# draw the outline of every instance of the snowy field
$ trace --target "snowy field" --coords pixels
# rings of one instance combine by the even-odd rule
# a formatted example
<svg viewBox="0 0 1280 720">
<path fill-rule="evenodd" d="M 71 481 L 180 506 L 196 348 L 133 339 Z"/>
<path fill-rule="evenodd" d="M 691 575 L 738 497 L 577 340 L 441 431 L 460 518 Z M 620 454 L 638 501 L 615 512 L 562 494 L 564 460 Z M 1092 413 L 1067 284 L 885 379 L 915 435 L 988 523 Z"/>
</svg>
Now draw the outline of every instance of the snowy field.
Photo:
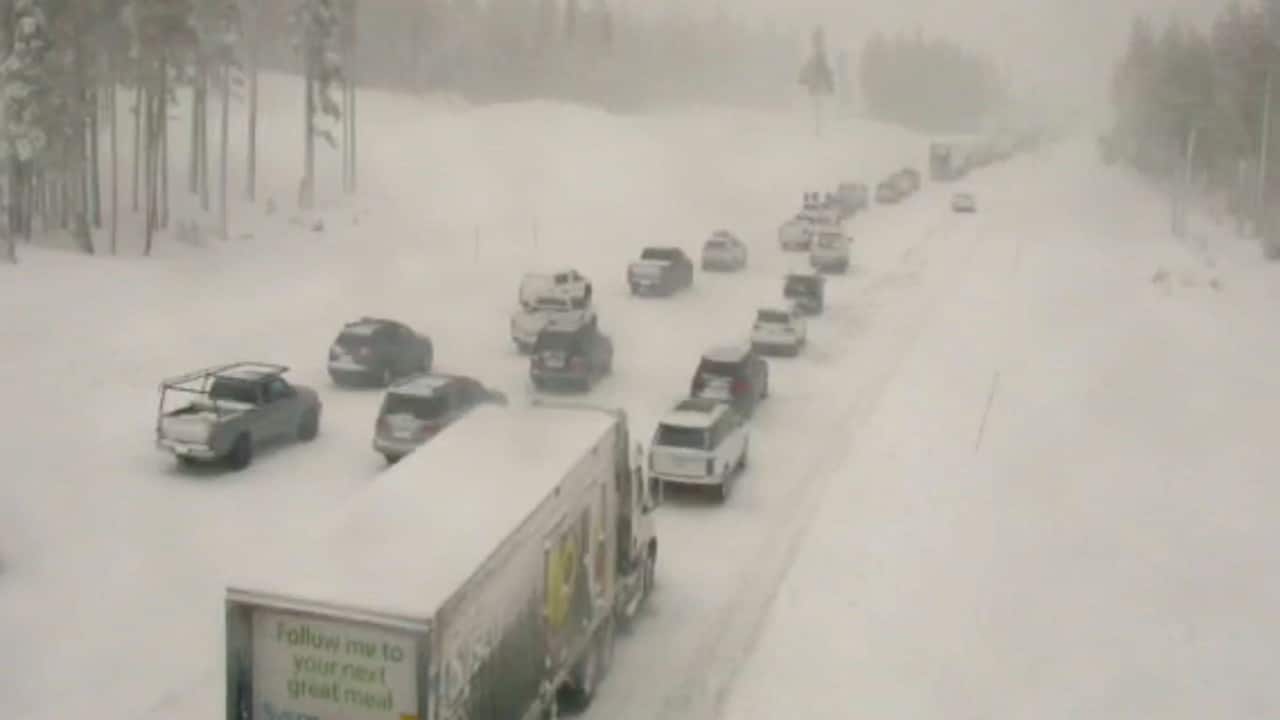
<svg viewBox="0 0 1280 720">
<path fill-rule="evenodd" d="M 1095 167 L 1088 145 L 1064 145 L 975 175 L 980 214 L 951 216 L 942 186 L 854 220 L 855 270 L 829 283 L 828 312 L 810 324 L 811 344 L 800 358 L 772 362 L 771 395 L 755 421 L 751 467 L 724 508 L 676 497 L 660 511 L 659 587 L 588 716 L 592 718 L 974 717 L 1107 715 L 1265 716 L 1275 711 L 1267 611 L 1279 599 L 1264 512 L 1276 503 L 1264 471 L 1280 465 L 1262 434 L 1280 391 L 1265 373 L 1280 357 L 1267 317 L 1280 289 L 1247 246 L 1210 242 L 1214 266 L 1163 235 L 1159 199 L 1130 178 Z M 796 260 L 777 251 L 774 232 L 805 191 L 850 178 L 870 182 L 905 164 L 924 165 L 925 140 L 887 127 L 844 123 L 818 142 L 804 114 L 743 114 L 714 109 L 625 118 L 551 103 L 482 107 L 364 94 L 360 197 L 339 198 L 335 152 L 323 158 L 320 212 L 302 218 L 292 211 L 300 164 L 296 80 L 271 79 L 262 131 L 262 196 L 276 199 L 277 213 L 233 203 L 233 239 L 191 247 L 163 239 L 155 258 L 95 258 L 24 248 L 20 267 L 0 267 L 5 352 L 0 355 L 0 451 L 7 469 L 0 491 L 0 621 L 12 663 L 0 679 L 0 718 L 220 719 L 223 715 L 223 584 L 265 547 L 305 545 L 315 520 L 376 479 L 383 460 L 369 447 L 379 393 L 332 388 L 324 371 L 325 353 L 342 322 L 365 314 L 393 315 L 432 335 L 439 369 L 466 373 L 516 396 L 524 395 L 528 363 L 511 348 L 506 327 L 523 271 L 568 263 L 595 279 L 602 326 L 616 340 L 615 374 L 593 391 L 592 400 L 626 407 L 640 438 L 685 391 L 701 350 L 746 335 L 756 306 L 779 299 L 782 275 Z M 292 364 L 292 380 L 318 387 L 326 406 L 319 440 L 261 455 L 245 473 L 185 472 L 152 445 L 158 380 L 194 368 L 241 358 Z M 752 245 L 751 269 L 739 276 L 698 276 L 692 291 L 670 299 L 634 300 L 626 294 L 625 265 L 646 242 L 680 244 L 693 254 L 713 228 L 732 228 Z M 174 219 L 200 217 L 178 183 Z M 184 179 L 184 132 L 175 132 L 174 179 Z M 995 374 L 1000 375 L 979 448 L 975 441 Z"/>
</svg>

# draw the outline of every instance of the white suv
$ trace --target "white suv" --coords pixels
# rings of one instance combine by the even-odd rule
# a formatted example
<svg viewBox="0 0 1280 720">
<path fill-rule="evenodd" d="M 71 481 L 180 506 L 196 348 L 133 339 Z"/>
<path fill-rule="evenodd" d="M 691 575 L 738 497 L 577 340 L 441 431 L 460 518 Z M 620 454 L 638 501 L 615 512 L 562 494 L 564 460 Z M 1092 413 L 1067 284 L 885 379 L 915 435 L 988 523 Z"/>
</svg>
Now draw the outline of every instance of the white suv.
<svg viewBox="0 0 1280 720">
<path fill-rule="evenodd" d="M 807 338 L 806 322 L 794 305 L 783 308 L 765 308 L 758 310 L 756 319 L 752 329 L 751 340 L 754 349 L 761 354 L 785 354 L 793 356 L 798 355 Z"/>
<path fill-rule="evenodd" d="M 811 249 L 810 260 L 811 267 L 823 272 L 834 272 L 843 273 L 847 271 L 850 263 L 850 248 L 851 242 L 847 235 L 837 229 L 823 229 L 816 236 Z"/>
<path fill-rule="evenodd" d="M 703 398 L 691 398 L 682 401 L 661 420 L 655 432 L 649 451 L 649 468 L 651 476 L 664 485 L 687 485 L 713 488 L 720 500 L 727 499 L 736 476 L 747 467 L 749 435 L 747 421 L 727 404 Z"/>
</svg>

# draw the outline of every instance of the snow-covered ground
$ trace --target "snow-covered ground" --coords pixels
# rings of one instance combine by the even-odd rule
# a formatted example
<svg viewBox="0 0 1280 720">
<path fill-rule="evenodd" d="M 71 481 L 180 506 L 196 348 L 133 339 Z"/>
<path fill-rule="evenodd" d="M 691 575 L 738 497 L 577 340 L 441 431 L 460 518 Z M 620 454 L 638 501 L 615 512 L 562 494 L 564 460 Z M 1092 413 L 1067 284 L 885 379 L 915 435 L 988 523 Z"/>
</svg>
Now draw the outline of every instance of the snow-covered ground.
<svg viewBox="0 0 1280 720">
<path fill-rule="evenodd" d="M 21 659 L 0 678 L 0 717 L 30 720 L 80 714 L 134 720 L 148 716 L 217 717 L 222 714 L 222 595 L 225 580 L 264 547 L 306 542 L 314 520 L 375 479 L 383 461 L 369 446 L 379 394 L 331 388 L 322 363 L 341 322 L 363 314 L 395 315 L 432 334 L 440 368 L 469 374 L 518 396 L 524 391 L 528 360 L 516 355 L 506 334 L 520 273 L 568 263 L 595 277 L 603 327 L 616 338 L 615 375 L 593 391 L 596 399 L 628 408 L 640 437 L 686 390 L 699 353 L 710 345 L 745 337 L 757 305 L 779 300 L 782 274 L 791 262 L 775 248 L 775 228 L 797 206 L 801 192 L 854 177 L 870 181 L 924 154 L 924 144 L 904 132 L 872 125 L 840 128 L 822 143 L 808 136 L 809 117 L 710 110 L 627 118 L 567 106 L 528 104 L 474 109 L 369 93 L 363 97 L 361 194 L 355 201 L 337 198 L 333 154 L 321 158 L 321 200 L 339 209 L 303 217 L 289 210 L 297 184 L 296 80 L 274 79 L 262 125 L 261 198 L 274 198 L 277 213 L 235 205 L 230 242 L 210 236 L 195 249 L 163 238 L 154 258 L 93 258 L 23 247 L 21 266 L 0 268 L 5 350 L 0 356 L 4 412 L 0 437 L 6 479 L 0 486 L 0 609 L 6 646 Z M 709 627 L 751 570 L 754 548 L 790 518 L 809 476 L 794 474 L 794 458 L 816 457 L 860 382 L 858 328 L 870 323 L 898 277 L 898 239 L 929 237 L 942 205 L 921 199 L 922 212 L 890 210 L 855 229 L 868 237 L 865 263 L 851 278 L 831 283 L 831 312 L 814 326 L 807 356 L 775 364 L 770 405 L 760 413 L 750 472 L 726 508 L 673 503 L 662 511 L 661 589 L 635 651 L 621 657 L 615 690 L 627 688 L 625 667 L 668 656 L 660 638 L 697 639 L 687 627 Z M 245 473 L 185 472 L 152 445 L 158 380 L 180 372 L 238 358 L 291 363 L 293 380 L 319 386 L 326 408 L 317 442 L 264 454 Z M 693 291 L 670 300 L 632 300 L 625 291 L 625 265 L 646 242 L 679 243 L 694 253 L 712 229 L 731 227 L 753 247 L 752 269 L 740 276 L 699 276 Z M 176 181 L 174 220 L 202 217 Z M 182 132 L 174 131 L 173 177 L 184 179 Z M 233 153 L 236 180 L 242 152 Z"/>
<path fill-rule="evenodd" d="M 771 396 L 755 421 L 751 468 L 725 507 L 675 497 L 660 511 L 659 587 L 638 630 L 624 641 L 589 718 L 715 717 L 1035 715 L 1117 709 L 1116 715 L 1250 700 L 1268 714 L 1265 608 L 1276 600 L 1262 514 L 1269 505 L 1263 470 L 1277 465 L 1261 435 L 1278 389 L 1263 372 L 1278 355 L 1265 324 L 1278 289 L 1249 250 L 1212 242 L 1213 269 L 1160 233 L 1159 199 L 1130 178 L 1097 169 L 1084 146 L 1064 146 L 975 176 L 981 214 L 966 218 L 946 212 L 947 188 L 931 187 L 899 208 L 879 208 L 855 221 L 855 271 L 829 283 L 828 313 L 810 324 L 811 344 L 802 357 L 772 363 Z M 746 335 L 756 305 L 776 301 L 789 259 L 776 250 L 775 230 L 805 191 L 924 163 L 925 141 L 889 127 L 846 124 L 815 141 L 806 116 L 707 109 L 628 118 L 548 103 L 476 108 L 368 93 L 363 96 L 360 197 L 339 200 L 332 153 L 321 164 L 323 213 L 293 218 L 299 160 L 296 80 L 275 78 L 263 123 L 262 196 L 276 198 L 277 214 L 235 205 L 232 240 L 192 248 L 163 240 L 155 258 L 91 258 L 25 248 L 21 266 L 0 268 L 0 395 L 7 409 L 0 418 L 0 631 L 14 659 L 0 678 L 0 717 L 27 720 L 68 717 L 213 719 L 223 715 L 222 595 L 225 582 L 265 547 L 306 545 L 315 520 L 376 479 L 382 459 L 368 447 L 379 394 L 330 387 L 323 355 L 341 323 L 362 314 L 392 314 L 432 334 L 438 364 L 521 396 L 528 367 L 506 336 L 522 271 L 569 263 L 595 278 L 603 327 L 617 342 L 616 374 L 593 391 L 594 399 L 628 408 L 640 437 L 685 390 L 701 349 Z M 326 407 L 318 441 L 261 455 L 245 473 L 184 472 L 151 445 L 157 383 L 163 376 L 237 358 L 291 363 L 293 380 L 318 386 Z M 664 301 L 627 296 L 624 265 L 646 243 L 679 243 L 693 253 L 710 231 L 723 225 L 752 245 L 751 269 L 739 276 L 698 276 L 693 291 Z M 980 449 L 973 448 L 993 376 L 1000 376 Z M 183 132 L 175 132 L 175 178 L 183 179 Z M 181 191 L 174 219 L 196 215 Z"/>
<path fill-rule="evenodd" d="M 1163 199 L 1120 171 L 1101 170 L 1085 145 L 1067 145 L 1042 161 L 1024 160 L 987 172 L 977 184 L 981 211 L 975 255 L 954 273 L 951 290 L 888 387 L 870 421 L 842 447 L 828 494 L 731 691 L 713 698 L 717 716 L 733 720 L 776 718 L 1134 718 L 1275 717 L 1279 712 L 1276 608 L 1280 601 L 1280 532 L 1272 518 L 1280 496 L 1280 452 L 1272 438 L 1280 391 L 1274 309 L 1280 293 L 1274 266 L 1263 265 L 1256 246 L 1200 221 L 1186 246 L 1168 238 Z"/>
</svg>

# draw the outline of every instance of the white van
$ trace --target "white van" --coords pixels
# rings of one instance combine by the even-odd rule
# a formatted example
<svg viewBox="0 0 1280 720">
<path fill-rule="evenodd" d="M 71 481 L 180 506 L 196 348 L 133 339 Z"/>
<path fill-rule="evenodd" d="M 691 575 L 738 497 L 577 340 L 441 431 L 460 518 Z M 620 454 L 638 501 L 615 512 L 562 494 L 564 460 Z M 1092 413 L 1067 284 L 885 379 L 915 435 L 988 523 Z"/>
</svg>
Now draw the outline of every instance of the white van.
<svg viewBox="0 0 1280 720">
<path fill-rule="evenodd" d="M 691 398 L 680 402 L 658 423 L 649 452 L 649 474 L 663 485 L 683 485 L 711 487 L 722 502 L 728 497 L 733 480 L 747 466 L 749 435 L 747 421 L 726 403 L 704 398 Z"/>
</svg>

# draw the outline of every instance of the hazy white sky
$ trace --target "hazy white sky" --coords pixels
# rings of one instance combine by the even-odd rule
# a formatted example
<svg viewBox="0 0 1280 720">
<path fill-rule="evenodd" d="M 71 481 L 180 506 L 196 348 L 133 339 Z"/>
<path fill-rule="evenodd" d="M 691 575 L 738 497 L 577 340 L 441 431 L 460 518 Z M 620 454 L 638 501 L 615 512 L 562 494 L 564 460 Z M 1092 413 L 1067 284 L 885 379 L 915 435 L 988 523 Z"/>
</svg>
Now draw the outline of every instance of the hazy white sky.
<svg viewBox="0 0 1280 720">
<path fill-rule="evenodd" d="M 972 47 L 985 50 L 999 61 L 1019 86 L 1036 90 L 1046 100 L 1079 104 L 1103 100 L 1110 67 L 1123 45 L 1132 16 L 1141 11 L 1161 18 L 1175 15 L 1204 27 L 1229 0 L 682 0 L 681 5 L 700 3 L 710 10 L 720 6 L 729 12 L 772 21 L 787 26 L 810 26 L 817 22 L 826 24 L 833 48 L 845 45 L 856 54 L 865 36 L 875 30 L 899 31 L 919 27 L 928 35 L 946 34 Z M 629 0 L 634 7 L 639 0 Z"/>
</svg>

